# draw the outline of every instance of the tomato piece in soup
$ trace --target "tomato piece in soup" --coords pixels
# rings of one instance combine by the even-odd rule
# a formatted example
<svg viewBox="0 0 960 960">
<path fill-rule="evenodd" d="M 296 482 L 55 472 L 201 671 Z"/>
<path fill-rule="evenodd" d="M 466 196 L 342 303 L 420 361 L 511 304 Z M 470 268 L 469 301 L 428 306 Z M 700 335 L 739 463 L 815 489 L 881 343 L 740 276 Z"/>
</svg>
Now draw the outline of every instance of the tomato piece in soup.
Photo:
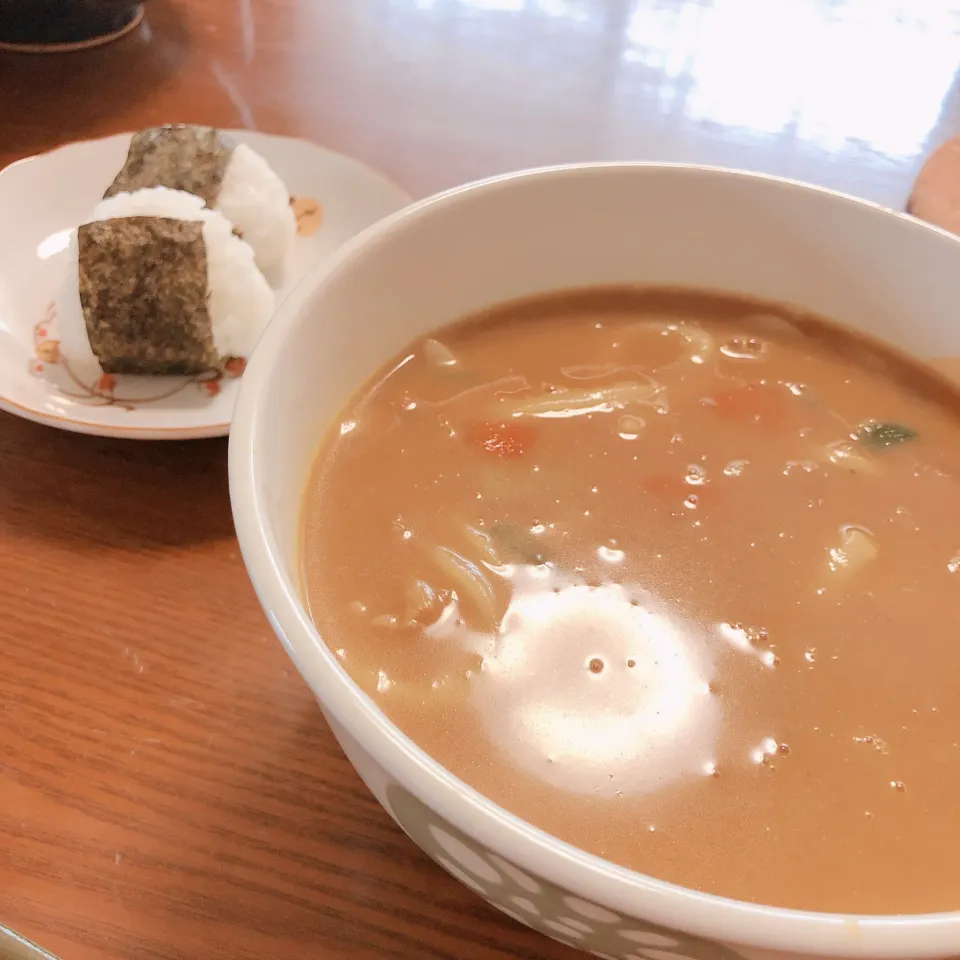
<svg viewBox="0 0 960 960">
<path fill-rule="evenodd" d="M 744 423 L 754 422 L 764 426 L 777 427 L 783 424 L 787 416 L 787 409 L 790 398 L 789 392 L 780 384 L 747 384 L 717 395 L 713 399 L 712 409 L 725 420 Z"/>
</svg>

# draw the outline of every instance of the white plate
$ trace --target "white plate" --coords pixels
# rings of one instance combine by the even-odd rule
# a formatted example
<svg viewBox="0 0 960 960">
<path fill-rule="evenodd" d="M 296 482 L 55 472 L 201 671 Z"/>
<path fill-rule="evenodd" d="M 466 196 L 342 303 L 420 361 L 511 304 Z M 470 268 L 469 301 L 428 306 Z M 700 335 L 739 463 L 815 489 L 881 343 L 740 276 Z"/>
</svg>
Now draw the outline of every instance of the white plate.
<svg viewBox="0 0 960 960">
<path fill-rule="evenodd" d="M 69 368 L 57 361 L 55 299 L 67 269 L 66 250 L 71 231 L 85 221 L 124 163 L 131 135 L 123 134 L 101 139 L 75 143 L 17 162 L 0 172 L 0 409 L 41 423 L 81 433 L 137 439 L 185 439 L 227 435 L 238 384 L 235 379 L 130 377 L 101 378 L 102 382 L 73 379 Z M 246 131 L 227 131 L 265 157 L 303 208 L 314 200 L 319 206 L 319 228 L 310 234 L 310 216 L 304 217 L 284 286 L 277 293 L 278 305 L 309 270 L 324 262 L 344 242 L 368 226 L 407 205 L 412 198 L 384 177 L 354 160 L 301 140 Z"/>
</svg>

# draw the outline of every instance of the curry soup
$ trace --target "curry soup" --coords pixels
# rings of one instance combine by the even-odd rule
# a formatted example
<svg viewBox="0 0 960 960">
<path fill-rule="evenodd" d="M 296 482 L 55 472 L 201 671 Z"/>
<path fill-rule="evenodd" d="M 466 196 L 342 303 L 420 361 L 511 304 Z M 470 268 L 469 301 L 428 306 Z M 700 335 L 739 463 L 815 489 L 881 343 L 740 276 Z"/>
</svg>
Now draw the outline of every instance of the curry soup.
<svg viewBox="0 0 960 960">
<path fill-rule="evenodd" d="M 559 838 L 635 870 L 706 892 L 778 906 L 835 912 L 906 913 L 960 909 L 960 817 L 960 398 L 931 371 L 850 332 L 780 306 L 713 294 L 624 288 L 577 291 L 501 306 L 415 342 L 357 394 L 323 444 L 305 501 L 305 588 L 318 629 L 357 684 L 427 753 L 494 801 Z"/>
</svg>

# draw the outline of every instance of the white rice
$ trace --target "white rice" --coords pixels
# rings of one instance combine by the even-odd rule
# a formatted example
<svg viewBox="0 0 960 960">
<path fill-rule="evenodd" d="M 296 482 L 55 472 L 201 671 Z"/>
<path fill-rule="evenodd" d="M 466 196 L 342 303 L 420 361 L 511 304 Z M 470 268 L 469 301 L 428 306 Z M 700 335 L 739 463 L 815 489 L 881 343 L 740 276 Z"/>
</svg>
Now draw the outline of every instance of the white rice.
<svg viewBox="0 0 960 960">
<path fill-rule="evenodd" d="M 77 233 L 73 230 L 66 255 L 68 267 L 57 303 L 57 327 L 61 354 L 70 364 L 75 373 L 85 381 L 99 375 L 101 369 L 98 361 L 89 343 L 79 295 L 79 270 Z"/>
<path fill-rule="evenodd" d="M 257 267 L 252 248 L 234 234 L 232 224 L 222 215 L 205 207 L 202 199 L 191 194 L 161 187 L 114 195 L 98 204 L 90 222 L 136 216 L 149 216 L 203 222 L 202 233 L 206 250 L 208 299 L 207 303 L 215 346 L 220 356 L 249 358 L 274 310 L 274 293 Z M 79 271 L 77 238 L 74 232 L 68 252 L 70 267 L 58 305 L 58 323 L 61 351 L 78 373 L 99 365 L 88 341 L 79 296 Z"/>
<path fill-rule="evenodd" d="M 206 209 L 203 199 L 193 194 L 160 186 L 137 190 L 133 192 L 121 192 L 101 201 L 95 206 L 89 222 L 137 216 L 152 216 L 191 221 L 207 219 L 215 214 Z"/>
<path fill-rule="evenodd" d="M 262 156 L 244 144 L 237 144 L 227 165 L 215 207 L 241 232 L 244 240 L 253 248 L 258 266 L 266 272 L 275 285 L 282 284 L 284 268 L 291 252 L 296 233 L 296 219 L 290 204 L 289 192 L 283 182 Z"/>
</svg>

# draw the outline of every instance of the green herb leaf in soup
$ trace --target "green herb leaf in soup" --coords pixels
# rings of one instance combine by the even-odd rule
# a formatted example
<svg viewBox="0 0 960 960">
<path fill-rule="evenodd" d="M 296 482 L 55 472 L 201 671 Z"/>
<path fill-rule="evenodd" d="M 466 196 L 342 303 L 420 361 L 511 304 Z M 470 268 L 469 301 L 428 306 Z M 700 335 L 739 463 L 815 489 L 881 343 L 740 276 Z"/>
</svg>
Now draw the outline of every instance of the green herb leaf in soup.
<svg viewBox="0 0 960 960">
<path fill-rule="evenodd" d="M 916 431 L 902 424 L 890 422 L 869 421 L 860 427 L 856 434 L 857 439 L 869 446 L 876 448 L 886 448 L 916 439 L 918 435 Z"/>
</svg>

